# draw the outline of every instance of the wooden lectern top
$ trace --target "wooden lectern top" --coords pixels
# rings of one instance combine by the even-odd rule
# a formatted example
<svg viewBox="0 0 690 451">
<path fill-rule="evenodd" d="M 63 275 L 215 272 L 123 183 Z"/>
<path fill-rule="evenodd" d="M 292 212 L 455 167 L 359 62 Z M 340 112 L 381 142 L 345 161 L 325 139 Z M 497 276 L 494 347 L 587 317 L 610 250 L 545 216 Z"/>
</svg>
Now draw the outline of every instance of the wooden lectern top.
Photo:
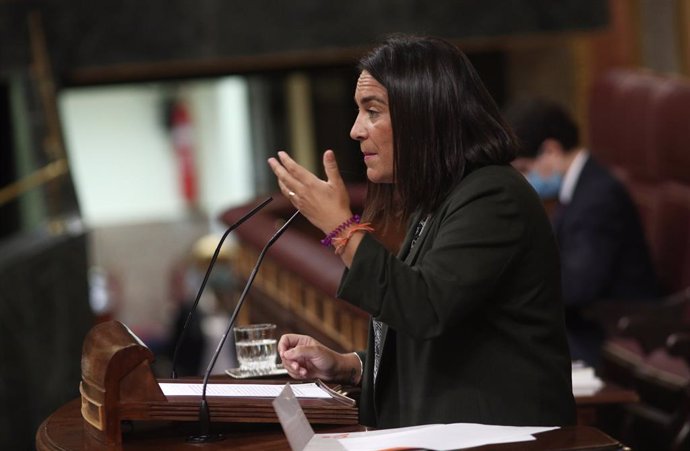
<svg viewBox="0 0 690 451">
<path fill-rule="evenodd" d="M 184 421 L 195 422 L 199 420 L 200 398 L 185 396 L 165 396 L 151 370 L 154 355 L 133 332 L 120 322 L 112 321 L 95 325 L 87 335 L 84 342 L 81 364 L 82 378 L 80 386 L 81 402 L 81 412 L 88 449 L 120 450 L 122 441 L 122 421 Z M 271 403 L 273 398 L 222 398 L 210 396 L 207 399 L 212 422 L 257 423 L 279 423 Z M 358 421 L 357 407 L 352 403 L 343 402 L 342 396 L 328 399 L 301 399 L 300 404 L 310 422 L 320 424 L 343 424 L 356 425 Z M 199 383 L 201 378 L 166 381 L 164 382 Z M 250 381 L 237 381 L 236 383 L 250 383 Z M 214 379 L 210 384 L 222 382 Z"/>
</svg>

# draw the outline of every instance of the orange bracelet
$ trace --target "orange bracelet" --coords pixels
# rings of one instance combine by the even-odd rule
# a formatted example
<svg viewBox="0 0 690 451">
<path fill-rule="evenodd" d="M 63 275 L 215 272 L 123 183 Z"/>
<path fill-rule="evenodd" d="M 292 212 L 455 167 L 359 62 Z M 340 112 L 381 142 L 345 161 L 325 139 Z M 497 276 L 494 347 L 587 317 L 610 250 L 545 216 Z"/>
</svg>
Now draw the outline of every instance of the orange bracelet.
<svg viewBox="0 0 690 451">
<path fill-rule="evenodd" d="M 340 255 L 343 251 L 348 242 L 354 233 L 360 231 L 373 232 L 374 230 L 370 225 L 372 223 L 364 223 L 358 224 L 356 223 L 351 225 L 345 229 L 345 235 L 336 237 L 331 240 L 334 246 L 336 255 Z"/>
</svg>

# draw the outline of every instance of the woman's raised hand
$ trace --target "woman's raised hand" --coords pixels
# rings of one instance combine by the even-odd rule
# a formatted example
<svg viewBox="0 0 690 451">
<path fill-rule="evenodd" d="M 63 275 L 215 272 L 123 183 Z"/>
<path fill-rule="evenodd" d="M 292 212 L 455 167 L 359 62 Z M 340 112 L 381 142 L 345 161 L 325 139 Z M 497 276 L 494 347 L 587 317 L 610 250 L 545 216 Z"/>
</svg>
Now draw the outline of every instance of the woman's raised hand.
<svg viewBox="0 0 690 451">
<path fill-rule="evenodd" d="M 326 234 L 333 230 L 352 216 L 349 195 L 339 171 L 333 150 L 327 150 L 323 156 L 323 163 L 327 179 L 323 181 L 293 160 L 287 153 L 282 151 L 278 152 L 278 158 L 269 158 L 268 162 L 277 179 L 281 191 L 300 212 L 314 225 Z"/>
</svg>

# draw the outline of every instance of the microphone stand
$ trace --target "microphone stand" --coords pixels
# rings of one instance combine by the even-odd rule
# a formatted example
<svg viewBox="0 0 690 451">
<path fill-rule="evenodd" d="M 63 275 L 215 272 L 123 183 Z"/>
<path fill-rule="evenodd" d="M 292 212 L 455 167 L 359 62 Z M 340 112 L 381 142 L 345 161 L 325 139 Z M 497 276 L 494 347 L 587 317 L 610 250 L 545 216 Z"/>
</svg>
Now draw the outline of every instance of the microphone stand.
<svg viewBox="0 0 690 451">
<path fill-rule="evenodd" d="M 201 285 L 198 291 L 194 302 L 188 314 L 179 337 L 176 344 L 173 355 L 171 367 L 171 379 L 177 379 L 176 365 L 178 354 L 187 332 L 191 320 L 197 308 L 201 295 L 204 290 L 212 269 L 218 256 L 222 245 L 228 234 L 252 216 L 266 205 L 273 200 L 272 197 L 269 197 L 254 208 L 229 227 L 224 233 L 217 246 L 208 267 Z"/>
<path fill-rule="evenodd" d="M 300 211 L 298 209 L 269 240 L 260 253 L 231 317 L 228 325 L 215 351 L 204 376 L 201 399 L 199 417 L 201 434 L 188 437 L 187 441 L 197 443 L 204 443 L 222 440 L 226 437 L 219 433 L 213 434 L 209 433 L 210 427 L 210 413 L 206 395 L 208 380 L 222 348 L 234 324 L 239 311 L 258 271 L 260 265 L 265 255 L 269 248 L 282 234 L 294 219 L 299 215 Z"/>
</svg>

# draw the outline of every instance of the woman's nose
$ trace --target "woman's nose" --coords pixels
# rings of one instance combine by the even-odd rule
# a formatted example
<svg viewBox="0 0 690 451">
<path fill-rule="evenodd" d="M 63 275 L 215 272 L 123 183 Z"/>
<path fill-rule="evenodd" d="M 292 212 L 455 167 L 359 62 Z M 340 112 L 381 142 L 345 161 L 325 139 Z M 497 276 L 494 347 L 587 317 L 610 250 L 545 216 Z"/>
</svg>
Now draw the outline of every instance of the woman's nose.
<svg viewBox="0 0 690 451">
<path fill-rule="evenodd" d="M 362 141 L 364 138 L 364 127 L 361 126 L 360 121 L 360 116 L 358 115 L 354 122 L 350 132 L 350 137 L 354 140 L 358 141 Z"/>
</svg>

